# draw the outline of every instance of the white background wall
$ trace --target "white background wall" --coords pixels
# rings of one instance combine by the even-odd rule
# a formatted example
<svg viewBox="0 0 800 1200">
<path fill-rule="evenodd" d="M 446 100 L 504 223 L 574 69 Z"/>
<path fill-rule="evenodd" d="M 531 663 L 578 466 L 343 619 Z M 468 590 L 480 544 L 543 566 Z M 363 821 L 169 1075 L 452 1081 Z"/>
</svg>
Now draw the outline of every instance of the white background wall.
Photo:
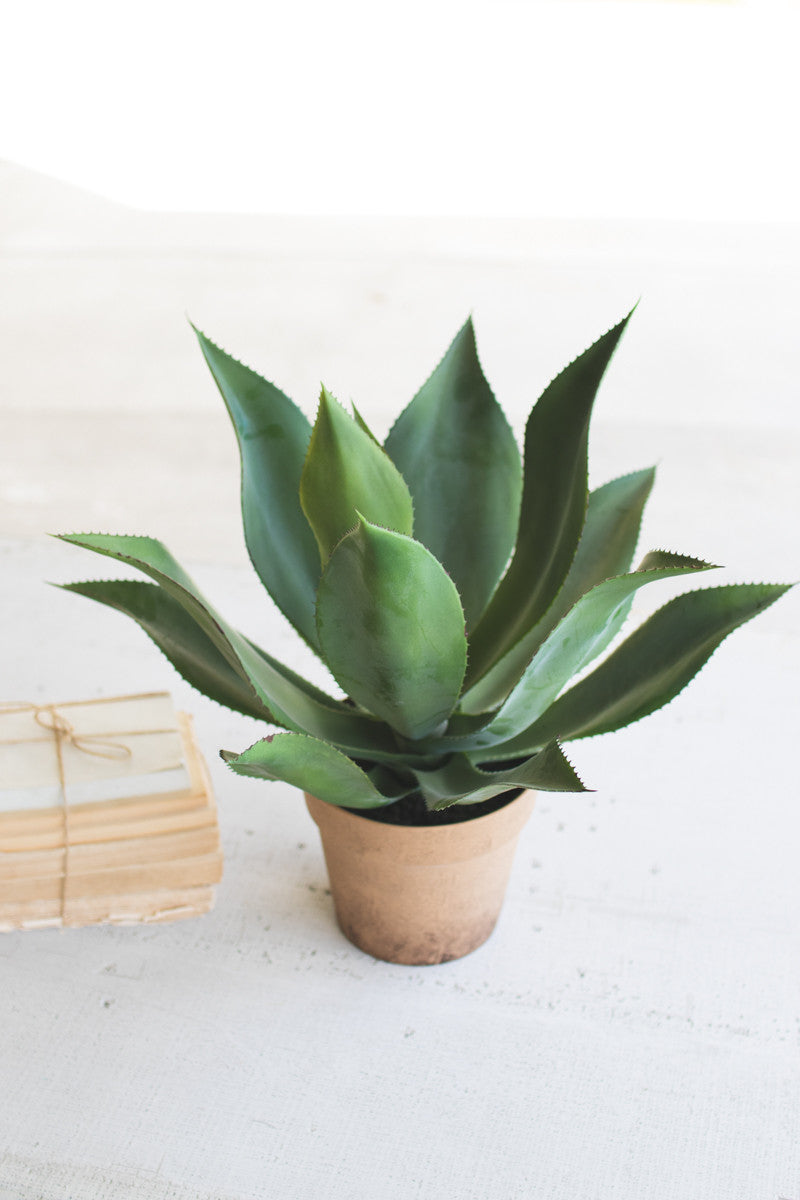
<svg viewBox="0 0 800 1200">
<path fill-rule="evenodd" d="M 342 0 L 338 3 L 146 0 L 122 6 L 102 0 L 27 0 L 6 11 L 0 77 L 0 155 L 133 205 L 174 210 L 262 211 L 266 213 L 593 216 L 792 220 L 800 213 L 800 184 L 795 147 L 800 88 L 796 63 L 800 12 L 795 0 L 433 0 L 379 5 Z"/>
</svg>

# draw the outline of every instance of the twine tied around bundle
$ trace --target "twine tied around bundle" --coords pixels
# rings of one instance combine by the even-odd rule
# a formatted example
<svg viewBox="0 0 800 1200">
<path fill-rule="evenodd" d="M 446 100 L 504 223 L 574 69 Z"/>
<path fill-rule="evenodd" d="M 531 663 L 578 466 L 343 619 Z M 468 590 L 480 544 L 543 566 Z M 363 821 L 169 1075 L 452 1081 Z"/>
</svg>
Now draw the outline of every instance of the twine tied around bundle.
<svg viewBox="0 0 800 1200">
<path fill-rule="evenodd" d="M 41 705 L 31 702 L 2 702 L 0 706 L 0 715 L 9 715 L 30 712 L 40 727 L 53 734 L 57 765 L 63 824 L 63 850 L 60 899 L 60 917 L 63 922 L 65 916 L 67 885 L 69 873 L 69 853 L 70 841 L 69 808 L 63 757 L 63 745 L 69 744 L 82 753 L 109 759 L 121 760 L 133 756 L 130 747 L 124 743 L 111 741 L 106 734 L 79 734 L 71 723 L 55 705 Z M 21 744 L 30 739 L 17 739 L 7 744 Z"/>
</svg>

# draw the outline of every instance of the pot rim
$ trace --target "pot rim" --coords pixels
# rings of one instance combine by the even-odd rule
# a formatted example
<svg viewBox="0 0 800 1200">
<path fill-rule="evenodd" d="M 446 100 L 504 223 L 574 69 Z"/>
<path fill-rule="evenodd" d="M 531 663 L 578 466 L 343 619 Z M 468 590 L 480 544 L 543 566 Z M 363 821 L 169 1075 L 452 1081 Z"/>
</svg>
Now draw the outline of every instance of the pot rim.
<svg viewBox="0 0 800 1200">
<path fill-rule="evenodd" d="M 535 792 L 524 790 L 507 804 L 493 812 L 461 822 L 434 826 L 407 826 L 375 821 L 341 807 L 329 804 L 305 792 L 306 804 L 310 814 L 322 833 L 327 829 L 336 828 L 338 837 L 343 838 L 342 830 L 347 828 L 346 841 L 358 853 L 388 854 L 396 860 L 430 865 L 480 857 L 491 852 L 518 836 L 533 809 Z"/>
</svg>

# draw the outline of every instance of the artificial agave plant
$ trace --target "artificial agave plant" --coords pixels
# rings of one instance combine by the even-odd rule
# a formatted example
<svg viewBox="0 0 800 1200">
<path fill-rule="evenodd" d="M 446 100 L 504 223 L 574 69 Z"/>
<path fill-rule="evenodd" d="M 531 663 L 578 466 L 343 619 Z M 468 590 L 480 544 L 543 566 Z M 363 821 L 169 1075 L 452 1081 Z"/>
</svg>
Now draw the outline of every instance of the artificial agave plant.
<svg viewBox="0 0 800 1200">
<path fill-rule="evenodd" d="M 334 805 L 371 809 L 419 793 L 430 810 L 477 803 L 518 788 L 583 791 L 560 743 L 618 729 L 658 709 L 678 694 L 731 631 L 770 605 L 787 587 L 760 583 L 693 590 L 667 603 L 571 687 L 570 680 L 606 651 L 623 626 L 636 591 L 654 581 L 708 571 L 711 563 L 656 549 L 631 569 L 642 515 L 655 471 L 640 470 L 587 492 L 587 446 L 590 415 L 599 384 L 629 318 L 625 318 L 562 371 L 545 390 L 528 417 L 523 457 L 479 364 L 471 320 L 460 330 L 442 361 L 393 426 L 382 448 L 355 408 L 352 417 L 323 387 L 314 427 L 286 395 L 196 331 L 202 350 L 230 414 L 241 450 L 243 527 L 253 566 L 278 607 L 330 670 L 345 699 L 315 687 L 225 622 L 161 543 L 143 536 L 65 535 L 63 539 L 134 566 L 155 581 L 104 581 L 69 584 L 67 588 L 118 609 L 136 620 L 188 682 L 214 700 L 279 728 L 240 754 L 222 753 L 234 772 L 291 783 Z"/>
</svg>

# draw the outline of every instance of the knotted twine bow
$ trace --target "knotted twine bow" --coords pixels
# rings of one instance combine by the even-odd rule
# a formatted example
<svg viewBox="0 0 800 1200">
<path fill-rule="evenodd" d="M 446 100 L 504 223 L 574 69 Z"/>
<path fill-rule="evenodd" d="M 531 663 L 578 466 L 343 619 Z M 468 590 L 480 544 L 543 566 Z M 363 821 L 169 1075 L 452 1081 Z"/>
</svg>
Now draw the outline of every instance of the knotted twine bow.
<svg viewBox="0 0 800 1200">
<path fill-rule="evenodd" d="M 69 870 L 70 837 L 69 810 L 63 756 L 63 746 L 68 743 L 80 752 L 103 758 L 119 760 L 133 756 L 130 747 L 124 743 L 111 741 L 106 734 L 80 734 L 66 717 L 53 705 L 40 705 L 30 702 L 2 702 L 0 706 L 0 713 L 9 715 L 30 712 L 39 726 L 53 734 L 57 765 L 63 824 L 63 850 L 60 895 L 60 919 L 64 921 Z M 8 744 L 21 744 L 28 739 L 18 739 Z M 116 734 L 112 736 L 131 736 L 131 734 Z"/>
</svg>

